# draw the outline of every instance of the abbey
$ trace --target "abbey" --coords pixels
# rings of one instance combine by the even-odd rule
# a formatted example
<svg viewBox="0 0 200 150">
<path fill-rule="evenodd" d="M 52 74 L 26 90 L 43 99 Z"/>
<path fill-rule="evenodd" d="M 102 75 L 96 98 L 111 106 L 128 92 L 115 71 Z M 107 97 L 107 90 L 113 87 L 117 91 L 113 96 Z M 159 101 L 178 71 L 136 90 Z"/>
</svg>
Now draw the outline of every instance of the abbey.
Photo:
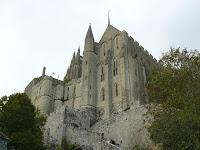
<svg viewBox="0 0 200 150">
<path fill-rule="evenodd" d="M 136 104 L 144 106 L 148 101 L 147 93 L 145 87 L 146 79 L 151 69 L 157 66 L 157 61 L 125 31 L 121 31 L 109 24 L 108 25 L 102 37 L 99 42 L 95 42 L 91 26 L 89 26 L 85 39 L 85 43 L 83 55 L 81 56 L 79 47 L 77 54 L 74 54 L 63 81 L 58 80 L 46 75 L 45 74 L 45 69 L 41 77 L 33 79 L 29 85 L 25 89 L 25 91 L 31 99 L 33 104 L 41 111 L 41 113 L 48 116 L 47 123 L 44 131 L 46 143 L 55 141 L 59 144 L 61 143 L 61 139 L 66 136 L 72 141 L 77 143 L 80 145 L 85 145 L 95 150 L 95 146 L 87 140 L 92 138 L 95 145 L 100 145 L 97 149 L 102 148 L 101 138 L 97 135 L 102 134 L 115 140 L 121 141 L 121 147 L 126 149 L 126 145 L 130 145 L 130 141 L 123 136 L 122 129 L 124 116 L 129 119 L 130 122 L 134 120 L 134 115 L 131 115 L 131 113 Z M 124 130 L 124 136 L 130 139 L 129 133 L 125 133 L 131 131 L 132 135 L 137 129 Z M 131 128 L 130 123 L 128 124 L 124 123 L 124 128 Z M 116 133 L 110 133 L 110 131 L 116 129 Z M 113 116 L 115 121 L 111 123 L 110 121 Z M 118 123 L 119 127 L 114 127 L 114 126 Z M 110 125 L 113 129 L 108 129 Z"/>
</svg>

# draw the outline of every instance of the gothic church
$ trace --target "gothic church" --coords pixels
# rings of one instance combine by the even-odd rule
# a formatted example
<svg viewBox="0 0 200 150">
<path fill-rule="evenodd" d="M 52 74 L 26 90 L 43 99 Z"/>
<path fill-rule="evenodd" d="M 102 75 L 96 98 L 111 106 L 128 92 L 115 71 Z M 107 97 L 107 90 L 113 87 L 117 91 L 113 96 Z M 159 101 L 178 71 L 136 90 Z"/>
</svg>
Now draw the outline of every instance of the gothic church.
<svg viewBox="0 0 200 150">
<path fill-rule="evenodd" d="M 157 61 L 135 40 L 125 31 L 121 31 L 109 24 L 108 25 L 102 37 L 99 42 L 95 42 L 91 26 L 89 26 L 85 39 L 84 51 L 82 56 L 81 56 L 79 47 L 77 54 L 74 53 L 71 63 L 64 78 L 64 81 L 57 80 L 50 76 L 45 75 L 45 69 L 41 77 L 33 79 L 26 88 L 25 91 L 31 99 L 33 104 L 40 110 L 42 114 L 49 116 L 50 119 L 52 115 L 57 118 L 61 117 L 64 122 L 48 120 L 46 130 L 44 131 L 47 142 L 55 140 L 60 141 L 61 137 L 66 136 L 69 131 L 73 136 L 68 138 L 80 144 L 88 145 L 86 141 L 74 139 L 77 135 L 69 130 L 71 126 L 77 127 L 77 130 L 87 129 L 87 131 L 95 131 L 91 128 L 98 122 L 108 119 L 113 115 L 119 114 L 129 110 L 133 103 L 137 103 L 142 106 L 148 102 L 148 98 L 145 87 L 146 79 L 151 69 L 157 66 Z M 55 126 L 59 126 L 59 129 L 54 129 Z M 110 137 L 115 136 L 108 133 Z M 63 116 L 58 114 L 58 112 L 63 114 Z M 76 118 L 69 120 L 70 117 Z M 49 135 L 53 135 L 52 139 Z"/>
</svg>

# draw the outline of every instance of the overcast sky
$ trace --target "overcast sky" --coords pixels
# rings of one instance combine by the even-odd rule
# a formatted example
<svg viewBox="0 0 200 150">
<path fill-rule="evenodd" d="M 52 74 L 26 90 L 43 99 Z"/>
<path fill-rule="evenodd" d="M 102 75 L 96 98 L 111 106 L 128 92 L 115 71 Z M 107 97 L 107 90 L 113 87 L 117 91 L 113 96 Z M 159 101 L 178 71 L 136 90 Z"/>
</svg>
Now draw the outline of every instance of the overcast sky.
<svg viewBox="0 0 200 150">
<path fill-rule="evenodd" d="M 95 41 L 98 43 L 108 24 L 108 10 L 110 10 L 111 25 L 122 31 L 126 31 L 157 59 L 161 58 L 161 53 L 169 50 L 171 46 L 192 49 L 196 49 L 200 50 L 200 0 L 0 0 L 0 88 L 0 96 L 8 95 L 18 92 L 23 92 L 26 86 L 31 82 L 33 78 L 41 76 L 43 67 L 46 66 L 46 74 L 62 80 L 67 70 L 74 52 L 80 46 L 82 55 L 84 44 L 84 40 L 89 24 L 91 24 Z M 55 75 L 51 74 L 55 71 Z"/>
</svg>

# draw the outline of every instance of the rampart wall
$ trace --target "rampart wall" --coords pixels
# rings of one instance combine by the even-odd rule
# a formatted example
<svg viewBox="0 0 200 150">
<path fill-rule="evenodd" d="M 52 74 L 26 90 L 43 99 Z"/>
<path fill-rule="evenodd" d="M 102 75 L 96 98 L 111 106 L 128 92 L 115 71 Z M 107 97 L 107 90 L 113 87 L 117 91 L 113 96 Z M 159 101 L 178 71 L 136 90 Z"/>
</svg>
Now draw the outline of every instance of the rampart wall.
<svg viewBox="0 0 200 150">
<path fill-rule="evenodd" d="M 103 146 L 103 149 L 109 149 L 109 147 L 113 149 L 124 149 L 131 150 L 134 144 L 149 145 L 147 146 L 153 147 L 153 144 L 149 137 L 148 129 L 153 118 L 151 114 L 147 112 L 151 106 L 145 105 L 140 106 L 140 105 L 136 103 L 131 105 L 130 109 L 124 112 L 118 114 L 118 115 L 114 114 L 109 118 L 95 123 L 94 125 L 90 124 L 90 120 L 88 116 L 92 115 L 88 111 L 88 114 L 85 114 L 78 110 L 78 111 L 74 110 L 74 109 L 63 106 L 60 107 L 54 112 L 49 115 L 44 130 L 45 143 L 52 143 L 61 144 L 62 138 L 65 137 L 73 143 L 75 143 L 87 149 L 100 150 Z M 106 140 L 111 140 L 111 139 L 120 145 L 118 146 L 114 146 L 110 144 L 105 143 Z"/>
</svg>

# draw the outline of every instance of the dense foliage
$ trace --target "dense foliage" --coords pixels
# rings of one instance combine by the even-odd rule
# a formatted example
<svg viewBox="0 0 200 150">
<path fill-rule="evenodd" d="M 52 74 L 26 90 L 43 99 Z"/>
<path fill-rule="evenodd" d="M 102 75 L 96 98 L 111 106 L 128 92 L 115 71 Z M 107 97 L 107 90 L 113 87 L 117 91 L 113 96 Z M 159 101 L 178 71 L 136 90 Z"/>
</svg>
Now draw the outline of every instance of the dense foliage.
<svg viewBox="0 0 200 150">
<path fill-rule="evenodd" d="M 32 104 L 31 101 L 25 93 L 18 93 L 16 94 L 10 95 L 9 97 L 5 96 L 0 99 L 0 107 L 1 105 L 0 114 L 0 131 L 4 132 L 10 139 L 12 149 L 13 148 L 17 150 L 42 150 L 46 149 L 42 142 L 43 138 L 42 132 L 40 128 L 40 126 L 44 124 L 46 118 L 40 115 L 39 114 L 39 113 Z"/>
<path fill-rule="evenodd" d="M 189 51 L 185 49 L 182 50 L 178 49 L 171 48 L 171 50 L 163 55 L 163 56 L 159 61 L 159 67 L 153 70 L 150 75 L 147 82 L 147 87 L 150 100 L 158 104 L 162 107 L 162 111 L 159 111 L 153 115 L 155 115 L 155 120 L 152 124 L 151 129 L 151 137 L 155 143 L 162 143 L 163 149 L 200 149 L 200 90 L 200 53 L 197 51 Z"/>
</svg>

